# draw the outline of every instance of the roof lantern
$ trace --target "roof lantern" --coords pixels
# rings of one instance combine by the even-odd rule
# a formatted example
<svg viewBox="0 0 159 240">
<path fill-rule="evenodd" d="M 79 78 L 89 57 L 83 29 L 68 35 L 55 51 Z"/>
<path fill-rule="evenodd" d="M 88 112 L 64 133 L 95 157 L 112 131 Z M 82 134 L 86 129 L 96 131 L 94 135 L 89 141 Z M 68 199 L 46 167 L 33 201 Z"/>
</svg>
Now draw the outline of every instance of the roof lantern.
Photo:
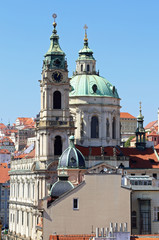
<svg viewBox="0 0 159 240">
<path fill-rule="evenodd" d="M 69 181 L 68 180 L 68 175 L 66 175 L 63 173 L 59 175 L 58 178 L 59 178 L 57 182 L 55 182 L 51 188 L 51 189 L 50 193 L 51 197 L 55 198 L 55 199 L 59 197 L 65 193 L 69 191 L 74 188 L 73 184 Z"/>
<path fill-rule="evenodd" d="M 59 160 L 59 162 L 58 169 L 63 168 L 68 168 L 66 169 L 75 168 L 84 169 L 85 167 L 85 159 L 82 153 L 75 147 L 74 142 L 74 136 L 70 136 L 69 138 L 70 142 L 69 146 L 62 154 Z"/>
</svg>

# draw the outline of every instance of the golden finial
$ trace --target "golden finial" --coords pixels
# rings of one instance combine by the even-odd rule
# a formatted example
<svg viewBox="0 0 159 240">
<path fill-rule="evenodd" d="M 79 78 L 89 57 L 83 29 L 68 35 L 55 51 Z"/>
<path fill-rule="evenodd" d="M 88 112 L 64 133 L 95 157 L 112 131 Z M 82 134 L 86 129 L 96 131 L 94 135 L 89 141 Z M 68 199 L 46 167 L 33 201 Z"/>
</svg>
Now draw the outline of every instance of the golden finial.
<svg viewBox="0 0 159 240">
<path fill-rule="evenodd" d="M 57 24 L 55 21 L 56 17 L 57 19 L 57 14 L 54 13 L 52 16 L 54 19 L 53 25 L 54 27 L 55 28 Z"/>
<path fill-rule="evenodd" d="M 142 102 L 141 101 L 139 102 L 140 106 L 140 113 L 141 111 L 141 106 Z"/>
<path fill-rule="evenodd" d="M 84 40 L 88 40 L 87 35 L 87 31 L 88 27 L 85 23 L 84 27 L 85 31 L 85 36 Z"/>
</svg>

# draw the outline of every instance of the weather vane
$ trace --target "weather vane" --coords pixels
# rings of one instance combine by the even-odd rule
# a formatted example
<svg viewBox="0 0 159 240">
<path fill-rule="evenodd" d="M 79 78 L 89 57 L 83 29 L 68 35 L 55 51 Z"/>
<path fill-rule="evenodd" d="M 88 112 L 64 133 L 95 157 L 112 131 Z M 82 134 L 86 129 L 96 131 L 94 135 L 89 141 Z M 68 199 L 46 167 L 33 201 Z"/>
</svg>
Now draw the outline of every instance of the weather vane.
<svg viewBox="0 0 159 240">
<path fill-rule="evenodd" d="M 141 101 L 139 102 L 140 106 L 140 110 L 141 110 L 141 106 L 142 102 Z"/>
<path fill-rule="evenodd" d="M 57 18 L 57 14 L 54 13 L 52 16 L 54 19 L 54 23 L 56 18 Z"/>
<path fill-rule="evenodd" d="M 85 39 L 87 39 L 87 31 L 88 27 L 85 23 L 84 27 L 85 31 Z"/>
</svg>

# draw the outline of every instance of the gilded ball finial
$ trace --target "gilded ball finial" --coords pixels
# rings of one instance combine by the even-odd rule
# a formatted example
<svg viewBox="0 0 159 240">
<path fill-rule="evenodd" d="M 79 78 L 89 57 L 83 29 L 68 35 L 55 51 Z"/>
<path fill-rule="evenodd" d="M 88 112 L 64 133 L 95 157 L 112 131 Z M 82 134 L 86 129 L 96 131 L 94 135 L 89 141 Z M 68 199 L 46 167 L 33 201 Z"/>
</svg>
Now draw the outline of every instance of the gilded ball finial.
<svg viewBox="0 0 159 240">
<path fill-rule="evenodd" d="M 57 24 L 55 21 L 56 17 L 57 19 L 57 14 L 54 13 L 52 16 L 54 19 L 53 25 L 54 27 L 55 28 Z"/>
</svg>

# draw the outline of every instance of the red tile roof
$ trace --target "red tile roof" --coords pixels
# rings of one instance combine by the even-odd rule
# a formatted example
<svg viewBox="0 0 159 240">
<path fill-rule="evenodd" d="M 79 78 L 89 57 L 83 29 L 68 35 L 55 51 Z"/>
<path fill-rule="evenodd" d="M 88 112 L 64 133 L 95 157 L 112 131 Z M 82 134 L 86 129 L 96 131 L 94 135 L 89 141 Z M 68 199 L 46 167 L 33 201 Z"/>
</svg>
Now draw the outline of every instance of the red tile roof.
<svg viewBox="0 0 159 240">
<path fill-rule="evenodd" d="M 159 136 L 159 135 L 156 131 L 152 131 L 150 134 L 149 133 L 147 137 L 152 136 Z"/>
<path fill-rule="evenodd" d="M 136 148 L 121 148 L 121 150 L 124 156 L 128 156 L 130 157 L 130 161 L 129 162 L 131 168 L 159 168 L 159 162 L 157 158 L 153 149 L 154 148 L 147 148 L 144 150 L 140 150 Z"/>
<path fill-rule="evenodd" d="M 2 123 L 0 123 L 0 129 L 3 129 L 7 127 Z"/>
<path fill-rule="evenodd" d="M 77 145 L 76 144 L 77 149 L 79 149 L 84 156 L 90 156 L 88 155 L 95 156 L 101 156 L 101 147 L 92 147 L 88 148 L 90 147 L 85 147 Z M 105 154 L 103 155 L 108 156 L 113 156 L 113 147 L 104 147 L 104 152 Z"/>
<path fill-rule="evenodd" d="M 24 159 L 28 158 L 26 159 L 30 158 L 34 158 L 35 156 L 35 149 L 33 149 L 30 153 L 26 154 L 22 153 L 18 154 L 17 150 L 15 153 L 14 159 L 19 159 L 26 158 Z"/>
<path fill-rule="evenodd" d="M 126 112 L 120 112 L 120 118 L 127 118 L 136 119 L 136 117 L 135 117 L 130 114 Z"/>
<path fill-rule="evenodd" d="M 7 136 L 3 136 L 5 137 L 1 137 L 0 140 L 1 145 L 2 145 L 7 142 L 9 143 L 13 143 L 11 144 L 14 145 L 13 141 Z"/>
<path fill-rule="evenodd" d="M 10 168 L 8 168 L 7 163 L 0 163 L 0 183 L 4 183 L 10 180 L 10 175 L 9 177 L 8 171 L 10 171 Z"/>
<path fill-rule="evenodd" d="M 96 236 L 94 235 L 96 234 L 71 234 L 69 235 L 50 235 L 49 240 L 88 240 Z M 154 234 L 150 235 L 144 235 L 130 236 L 130 240 L 155 240 L 159 239 L 159 235 L 157 234 Z"/>
<path fill-rule="evenodd" d="M 0 149 L 0 154 L 11 154 L 8 149 Z"/>
<path fill-rule="evenodd" d="M 20 118 L 20 117 L 16 119 L 19 120 L 20 124 L 21 125 L 25 125 L 23 126 L 30 125 L 34 125 L 35 123 L 33 119 L 34 118 L 26 118 L 24 117 Z"/>
<path fill-rule="evenodd" d="M 71 235 L 50 235 L 49 240 L 88 240 L 96 236 L 94 235 L 96 234 L 73 234 L 75 235 L 69 234 Z"/>
<path fill-rule="evenodd" d="M 136 148 L 132 148 L 111 147 L 105 147 L 104 150 L 104 156 L 113 156 L 113 148 L 115 148 L 116 151 L 115 152 L 116 156 L 124 156 L 129 157 L 129 164 L 131 168 L 159 168 L 159 162 L 157 158 L 153 149 L 154 148 L 147 148 L 144 150 L 140 150 Z M 79 145 L 75 146 L 80 150 L 85 157 L 88 157 L 89 155 L 93 156 L 101 156 L 101 148 L 99 147 L 90 147 L 92 148 L 87 147 L 77 146 Z M 91 152 L 91 154 L 89 154 L 89 150 Z M 88 149 L 92 149 L 90 150 Z"/>
<path fill-rule="evenodd" d="M 158 121 L 156 120 L 157 121 L 153 121 L 146 125 L 145 128 L 146 129 L 150 129 L 156 124 L 157 124 Z"/>
</svg>

